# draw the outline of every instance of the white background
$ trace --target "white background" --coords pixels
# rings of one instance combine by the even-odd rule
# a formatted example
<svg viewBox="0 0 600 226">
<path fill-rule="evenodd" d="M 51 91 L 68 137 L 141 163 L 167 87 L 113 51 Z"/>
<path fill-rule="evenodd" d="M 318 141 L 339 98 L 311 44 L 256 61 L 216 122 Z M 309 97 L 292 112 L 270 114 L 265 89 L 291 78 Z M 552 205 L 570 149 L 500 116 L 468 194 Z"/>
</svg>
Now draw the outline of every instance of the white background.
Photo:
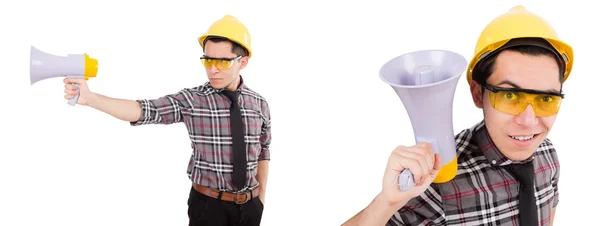
<svg viewBox="0 0 600 226">
<path fill-rule="evenodd" d="M 50 54 L 61 55 L 86 53 L 99 60 L 98 76 L 88 82 L 92 90 L 108 96 L 123 98 L 154 98 L 206 82 L 206 76 L 198 58 L 203 53 L 196 40 L 211 23 L 226 14 L 233 14 L 250 28 L 254 54 L 243 74 L 248 85 L 266 97 L 272 109 L 273 131 L 272 156 L 263 225 L 339 225 L 366 206 L 380 190 L 382 174 L 389 153 L 398 144 L 414 144 L 410 122 L 400 101 L 391 88 L 379 79 L 378 70 L 385 61 L 409 51 L 440 48 L 458 52 L 470 60 L 479 34 L 488 22 L 518 3 L 546 18 L 575 50 L 575 63 L 571 76 L 565 84 L 566 99 L 550 137 L 556 146 L 561 160 L 560 201 L 554 225 L 577 225 L 595 219 L 597 201 L 595 165 L 600 154 L 593 145 L 598 124 L 590 107 L 597 103 L 597 37 L 590 33 L 599 16 L 590 4 L 540 1 L 487 1 L 483 2 L 447 1 L 356 1 L 343 4 L 277 1 L 259 4 L 248 1 L 124 1 L 111 3 L 96 1 L 23 1 L 0 3 L 0 60 L 2 137 L 0 147 L 0 225 L 187 225 L 186 205 L 190 184 L 185 172 L 191 151 L 184 125 L 132 127 L 103 113 L 82 106 L 70 107 L 63 98 L 62 78 L 49 79 L 30 86 L 28 62 L 31 44 Z M 455 97 L 454 122 L 455 133 L 481 120 L 482 113 L 473 105 L 464 75 L 458 85 Z"/>
</svg>

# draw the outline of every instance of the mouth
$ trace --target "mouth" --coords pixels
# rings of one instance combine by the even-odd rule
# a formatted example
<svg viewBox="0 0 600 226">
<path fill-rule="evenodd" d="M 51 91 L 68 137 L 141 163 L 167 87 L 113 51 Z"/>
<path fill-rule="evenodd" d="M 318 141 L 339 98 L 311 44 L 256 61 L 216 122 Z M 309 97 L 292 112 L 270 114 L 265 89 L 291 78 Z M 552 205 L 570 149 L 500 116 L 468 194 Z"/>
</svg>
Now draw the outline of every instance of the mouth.
<svg viewBox="0 0 600 226">
<path fill-rule="evenodd" d="M 540 134 L 538 133 L 539 134 L 527 135 L 516 135 L 514 136 L 510 135 L 508 136 L 515 140 L 522 141 L 527 141 L 532 139 L 538 136 Z"/>
</svg>

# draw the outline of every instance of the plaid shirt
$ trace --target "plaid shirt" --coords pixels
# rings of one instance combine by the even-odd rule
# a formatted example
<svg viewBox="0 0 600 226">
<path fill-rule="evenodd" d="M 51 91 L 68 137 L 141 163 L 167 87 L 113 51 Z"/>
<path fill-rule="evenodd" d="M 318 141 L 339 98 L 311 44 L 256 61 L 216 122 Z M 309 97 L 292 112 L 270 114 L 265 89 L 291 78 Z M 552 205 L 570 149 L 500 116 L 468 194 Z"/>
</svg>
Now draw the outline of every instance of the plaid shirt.
<svg viewBox="0 0 600 226">
<path fill-rule="evenodd" d="M 412 199 L 402 208 L 392 216 L 386 225 L 459 225 L 463 226 L 472 225 L 518 225 L 518 202 L 519 184 L 511 174 L 501 166 L 518 163 L 510 160 L 501 153 L 491 140 L 483 121 L 470 128 L 464 130 L 455 136 L 457 145 L 458 167 L 457 175 L 452 181 L 441 184 L 433 184 L 421 195 Z M 535 175 L 536 201 L 538 208 L 539 225 L 550 225 L 551 211 L 559 203 L 558 195 L 559 163 L 556 152 L 550 140 L 545 139 L 530 158 L 524 161 L 533 161 Z"/>
<path fill-rule="evenodd" d="M 232 141 L 229 120 L 229 110 L 231 102 L 221 91 L 213 88 L 207 81 L 205 84 L 197 87 L 183 89 L 177 93 L 154 99 L 137 100 L 142 106 L 141 118 L 135 122 L 131 122 L 131 125 L 136 126 L 148 124 L 170 124 L 183 122 L 186 126 L 191 142 L 192 153 L 187 170 L 188 176 L 193 183 L 223 191 L 237 192 L 232 183 L 233 164 Z M 240 106 L 245 126 L 245 138 L 248 164 L 247 165 L 247 178 L 246 187 L 238 192 L 243 192 L 258 186 L 258 182 L 255 177 L 257 173 L 258 161 L 265 160 L 270 160 L 270 152 L 269 147 L 271 140 L 270 108 L 265 98 L 246 86 L 242 79 L 239 90 L 241 94 Z"/>
</svg>

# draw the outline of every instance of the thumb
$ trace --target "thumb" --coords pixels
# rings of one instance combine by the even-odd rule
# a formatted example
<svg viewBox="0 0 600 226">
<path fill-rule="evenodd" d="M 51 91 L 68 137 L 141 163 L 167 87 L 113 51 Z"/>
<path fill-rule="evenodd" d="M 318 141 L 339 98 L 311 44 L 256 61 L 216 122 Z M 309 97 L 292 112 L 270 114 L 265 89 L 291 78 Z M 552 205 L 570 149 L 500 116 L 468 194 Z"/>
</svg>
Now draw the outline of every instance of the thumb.
<svg viewBox="0 0 600 226">
<path fill-rule="evenodd" d="M 432 170 L 428 176 L 429 177 L 425 177 L 426 184 L 428 184 L 432 182 L 437 176 L 441 169 L 442 168 L 441 157 L 439 154 L 434 154 L 435 157 L 433 169 Z M 422 175 L 425 176 L 427 175 Z"/>
<path fill-rule="evenodd" d="M 435 160 L 432 172 L 431 173 L 431 177 L 432 175 L 434 179 L 442 168 L 441 157 L 439 154 L 435 154 Z"/>
<path fill-rule="evenodd" d="M 424 180 L 421 181 L 423 182 L 417 185 L 424 186 L 429 186 L 434 181 L 441 169 L 442 165 L 441 161 L 441 157 L 439 154 L 435 154 L 435 161 L 433 169 L 428 176 L 425 176 L 424 174 Z"/>
</svg>

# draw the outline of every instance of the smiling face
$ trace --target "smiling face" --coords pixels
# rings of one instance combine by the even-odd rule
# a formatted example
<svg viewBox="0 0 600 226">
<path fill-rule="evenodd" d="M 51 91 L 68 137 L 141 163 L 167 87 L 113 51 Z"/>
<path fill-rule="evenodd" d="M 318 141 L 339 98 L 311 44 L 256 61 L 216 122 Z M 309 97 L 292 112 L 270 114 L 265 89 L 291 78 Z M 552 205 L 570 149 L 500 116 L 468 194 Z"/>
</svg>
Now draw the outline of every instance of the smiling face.
<svg viewBox="0 0 600 226">
<path fill-rule="evenodd" d="M 505 156 L 513 160 L 524 160 L 531 156 L 540 144 L 547 136 L 553 126 L 557 114 L 542 117 L 536 116 L 532 105 L 527 105 L 522 112 L 514 114 L 508 114 L 493 107 L 490 96 L 495 94 L 486 89 L 482 90 L 482 86 L 474 80 L 471 84 L 471 90 L 474 102 L 478 107 L 483 109 L 485 124 L 494 143 Z M 487 87 L 508 88 L 516 88 L 555 93 L 559 93 L 561 89 L 560 71 L 557 62 L 553 57 L 546 55 L 539 55 L 525 54 L 512 50 L 504 50 L 498 54 L 487 82 Z M 554 97 L 546 95 L 538 95 L 537 101 L 541 103 L 554 100 L 558 101 L 559 97 Z M 497 98 L 516 99 L 515 93 L 504 93 L 504 96 L 496 95 Z"/>
</svg>

